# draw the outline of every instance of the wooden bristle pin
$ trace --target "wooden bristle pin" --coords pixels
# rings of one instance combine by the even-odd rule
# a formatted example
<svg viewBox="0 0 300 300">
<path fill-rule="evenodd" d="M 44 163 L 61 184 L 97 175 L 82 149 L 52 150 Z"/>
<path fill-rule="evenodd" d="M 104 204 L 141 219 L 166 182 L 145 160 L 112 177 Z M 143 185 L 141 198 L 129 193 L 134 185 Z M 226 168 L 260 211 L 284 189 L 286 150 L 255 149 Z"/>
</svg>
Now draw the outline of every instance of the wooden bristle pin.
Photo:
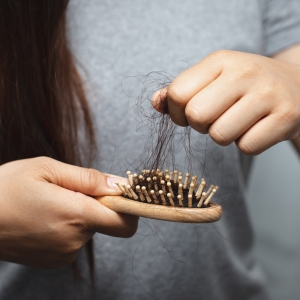
<svg viewBox="0 0 300 300">
<path fill-rule="evenodd" d="M 171 176 L 167 175 L 166 174 L 165 179 L 167 182 L 170 182 L 170 177 Z"/>
<path fill-rule="evenodd" d="M 179 172 L 178 175 L 182 177 L 182 172 Z"/>
<path fill-rule="evenodd" d="M 186 176 L 183 187 L 185 189 L 187 189 L 189 183 L 189 179 L 190 175 L 189 173 L 186 173 Z"/>
<path fill-rule="evenodd" d="M 174 170 L 174 183 L 176 184 L 177 183 L 178 171 L 176 170 Z"/>
<path fill-rule="evenodd" d="M 122 189 L 123 189 L 126 196 L 128 196 L 128 194 L 125 187 L 125 184 L 121 184 Z"/>
<path fill-rule="evenodd" d="M 191 208 L 192 208 L 192 194 L 188 194 L 188 207 Z"/>
<path fill-rule="evenodd" d="M 118 187 L 122 193 L 124 197 L 125 196 L 127 195 L 125 191 L 122 187 L 119 182 L 115 182 L 115 183 Z"/>
<path fill-rule="evenodd" d="M 138 200 L 138 197 L 133 190 L 129 184 L 126 186 L 129 191 L 134 199 L 137 200 Z"/>
<path fill-rule="evenodd" d="M 175 206 L 175 204 L 172 197 L 171 193 L 168 193 L 167 196 L 171 205 L 171 206 Z"/>
<path fill-rule="evenodd" d="M 145 201 L 145 197 L 144 197 L 143 193 L 142 193 L 139 185 L 136 186 L 136 191 L 137 191 L 141 200 L 141 201 Z"/>
<path fill-rule="evenodd" d="M 218 189 L 217 185 L 215 188 L 213 188 L 211 193 L 206 199 L 204 203 L 205 206 L 207 206 L 210 202 L 215 193 L 216 193 Z"/>
<path fill-rule="evenodd" d="M 194 185 L 195 188 L 197 186 L 197 182 L 198 176 L 196 175 L 192 177 L 192 182 Z"/>
<path fill-rule="evenodd" d="M 173 172 L 170 172 L 170 176 L 169 174 L 170 178 L 170 180 L 172 180 L 173 174 Z"/>
<path fill-rule="evenodd" d="M 143 186 L 142 189 L 142 191 L 145 196 L 147 200 L 147 202 L 150 202 L 148 203 L 152 202 L 152 200 L 149 195 L 147 191 L 145 186 Z"/>
<path fill-rule="evenodd" d="M 200 200 L 198 204 L 197 203 L 197 207 L 201 207 L 207 195 L 206 192 L 203 192 Z"/>
<path fill-rule="evenodd" d="M 200 199 L 201 196 L 204 188 L 205 188 L 206 184 L 204 180 L 202 180 L 196 193 L 196 199 Z"/>
<path fill-rule="evenodd" d="M 138 176 L 140 182 L 144 180 L 144 177 L 141 175 Z M 146 173 L 146 170 L 145 171 Z"/>
<path fill-rule="evenodd" d="M 181 195 L 182 199 L 183 197 L 183 186 L 184 185 L 180 184 L 178 186 L 178 194 Z"/>
<path fill-rule="evenodd" d="M 138 175 L 135 173 L 133 176 L 133 181 L 136 186 L 138 183 Z"/>
<path fill-rule="evenodd" d="M 180 174 L 178 177 L 178 183 L 181 184 L 182 184 L 182 176 Z"/>
<path fill-rule="evenodd" d="M 191 183 L 190 186 L 188 194 L 192 194 L 194 190 L 194 186 L 195 187 L 194 183 Z"/>
<path fill-rule="evenodd" d="M 154 190 L 151 190 L 150 193 L 151 194 L 155 204 L 159 204 L 159 202 L 157 198 Z"/>
<path fill-rule="evenodd" d="M 163 173 L 161 172 L 159 172 L 158 175 L 159 181 L 161 181 L 163 177 Z"/>
<path fill-rule="evenodd" d="M 181 206 L 183 206 L 182 197 L 183 196 L 179 195 L 177 197 L 179 202 L 179 206 L 183 207 Z"/>
<path fill-rule="evenodd" d="M 163 180 L 159 183 L 161 183 L 161 187 L 164 193 L 165 194 L 166 194 L 165 181 Z"/>
<path fill-rule="evenodd" d="M 209 195 L 214 187 L 214 186 L 212 183 L 207 191 L 206 190 L 207 195 Z"/>
<path fill-rule="evenodd" d="M 157 177 L 155 176 L 151 179 L 153 179 L 154 185 L 154 189 L 156 193 L 157 196 L 159 193 L 159 189 L 157 183 Z"/>
<path fill-rule="evenodd" d="M 166 198 L 165 200 L 164 194 L 162 190 L 159 190 L 159 194 L 161 198 L 162 202 L 163 205 L 167 205 Z"/>
<path fill-rule="evenodd" d="M 129 190 L 128 191 L 127 185 L 126 186 L 125 184 L 121 186 L 125 189 L 125 191 L 130 198 L 133 198 L 133 196 Z"/>
<path fill-rule="evenodd" d="M 148 186 L 148 190 L 149 192 L 152 188 L 151 178 L 149 177 L 147 178 Z"/>
<path fill-rule="evenodd" d="M 171 182 L 168 182 L 167 184 L 169 192 L 170 193 L 171 193 L 172 198 L 174 198 L 174 194 L 172 189 L 172 185 Z"/>
<path fill-rule="evenodd" d="M 164 171 L 165 175 L 165 177 L 168 175 L 169 171 L 168 169 L 165 169 L 165 173 Z"/>
<path fill-rule="evenodd" d="M 130 171 L 127 171 L 128 179 L 130 185 L 132 186 L 133 184 L 132 176 Z"/>
</svg>

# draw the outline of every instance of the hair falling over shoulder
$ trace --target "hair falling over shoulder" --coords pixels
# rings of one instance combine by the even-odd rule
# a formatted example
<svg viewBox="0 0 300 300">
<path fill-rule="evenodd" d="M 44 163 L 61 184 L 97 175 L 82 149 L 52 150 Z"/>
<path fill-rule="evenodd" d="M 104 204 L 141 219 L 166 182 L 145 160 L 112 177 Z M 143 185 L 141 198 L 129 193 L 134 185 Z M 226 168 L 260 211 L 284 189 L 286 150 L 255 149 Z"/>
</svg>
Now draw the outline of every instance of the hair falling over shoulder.
<svg viewBox="0 0 300 300">
<path fill-rule="evenodd" d="M 89 165 L 95 152 L 95 141 L 92 120 L 82 83 L 69 48 L 66 27 L 66 12 L 69 0 L 0 0 L 0 146 L 0 164 L 15 160 L 43 156 L 48 156 L 63 162 L 79 165 Z M 90 241 L 87 248 L 89 263 L 93 274 L 93 264 L 92 245 Z M 79 135 L 79 127 L 84 133 Z M 80 146 L 84 143 L 84 148 Z"/>
</svg>

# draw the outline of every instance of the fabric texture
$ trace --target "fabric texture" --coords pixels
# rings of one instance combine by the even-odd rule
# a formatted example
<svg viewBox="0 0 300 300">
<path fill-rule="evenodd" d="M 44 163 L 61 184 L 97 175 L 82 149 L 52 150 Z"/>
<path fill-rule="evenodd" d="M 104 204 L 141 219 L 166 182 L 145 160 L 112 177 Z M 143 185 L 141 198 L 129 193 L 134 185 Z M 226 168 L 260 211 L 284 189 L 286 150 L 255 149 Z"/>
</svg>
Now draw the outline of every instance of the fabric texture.
<svg viewBox="0 0 300 300">
<path fill-rule="evenodd" d="M 153 71 L 166 72 L 161 75 L 152 75 L 159 81 L 167 74 L 172 78 L 214 51 L 221 49 L 230 49 L 269 56 L 300 41 L 300 2 L 296 0 L 267 0 L 263 1 L 217 0 L 212 1 L 198 0 L 175 1 L 171 0 L 102 0 L 72 0 L 69 9 L 69 29 L 72 47 L 79 65 L 84 67 L 83 76 L 98 132 L 99 156 L 93 167 L 102 171 L 122 175 L 139 154 L 142 148 L 144 131 L 141 127 L 134 104 L 140 92 L 145 75 Z M 218 200 L 223 205 L 224 215 L 219 222 L 212 224 L 184 224 L 140 219 L 137 235 L 129 239 L 120 239 L 98 234 L 94 236 L 95 246 L 96 280 L 95 289 L 91 287 L 84 250 L 79 254 L 78 261 L 83 277 L 82 282 L 75 282 L 70 267 L 64 267 L 57 270 L 47 271 L 4 262 L 0 262 L 0 300 L 92 299 L 135 300 L 165 299 L 176 300 L 189 299 L 226 300 L 238 299 L 265 300 L 264 284 L 265 278 L 253 257 L 252 250 L 254 240 L 243 196 L 244 183 L 238 151 L 234 144 L 227 147 L 218 147 L 207 137 L 192 131 L 193 146 L 197 149 L 198 159 L 193 167 L 199 176 L 204 175 L 209 181 L 220 185 Z M 181 150 L 177 155 L 177 164 L 182 171 L 186 171 L 185 153 Z"/>
</svg>

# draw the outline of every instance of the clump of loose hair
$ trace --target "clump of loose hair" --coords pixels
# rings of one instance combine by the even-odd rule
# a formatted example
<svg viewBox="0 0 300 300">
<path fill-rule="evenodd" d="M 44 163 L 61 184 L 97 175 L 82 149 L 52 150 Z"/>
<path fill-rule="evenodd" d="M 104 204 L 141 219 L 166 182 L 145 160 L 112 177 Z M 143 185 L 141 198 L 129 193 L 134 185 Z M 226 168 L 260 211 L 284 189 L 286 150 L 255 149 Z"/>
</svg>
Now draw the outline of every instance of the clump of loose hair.
<svg viewBox="0 0 300 300">
<path fill-rule="evenodd" d="M 161 72 L 153 71 L 146 75 L 134 77 L 139 80 L 139 85 L 134 88 L 139 91 L 132 109 L 137 110 L 138 124 L 136 129 L 142 141 L 142 147 L 139 155 L 135 158 L 131 158 L 126 161 L 125 169 L 141 174 L 143 170 L 162 170 L 167 169 L 171 171 L 177 170 L 185 174 L 187 171 L 192 176 L 197 175 L 199 179 L 204 178 L 208 186 L 212 184 L 218 185 L 219 189 L 215 202 L 222 202 L 223 206 L 235 198 L 238 191 L 236 181 L 232 184 L 236 187 L 235 192 L 223 190 L 223 177 L 227 176 L 233 180 L 232 176 L 229 171 L 224 168 L 223 163 L 223 147 L 218 145 L 220 157 L 216 159 L 210 145 L 218 146 L 206 135 L 204 144 L 196 135 L 192 135 L 192 130 L 190 126 L 182 127 L 175 124 L 168 113 L 168 100 L 167 96 L 163 91 L 160 95 L 155 108 L 153 107 L 152 98 L 154 93 L 161 89 L 167 88 L 173 80 L 174 76 L 166 72 Z M 214 163 L 217 168 L 212 173 L 208 163 L 209 161 Z M 211 175 L 219 177 L 219 182 L 211 182 Z M 184 155 L 184 165 L 182 165 L 182 155 Z M 177 155 L 180 154 L 179 161 Z M 132 97 L 130 93 L 129 97 Z"/>
</svg>

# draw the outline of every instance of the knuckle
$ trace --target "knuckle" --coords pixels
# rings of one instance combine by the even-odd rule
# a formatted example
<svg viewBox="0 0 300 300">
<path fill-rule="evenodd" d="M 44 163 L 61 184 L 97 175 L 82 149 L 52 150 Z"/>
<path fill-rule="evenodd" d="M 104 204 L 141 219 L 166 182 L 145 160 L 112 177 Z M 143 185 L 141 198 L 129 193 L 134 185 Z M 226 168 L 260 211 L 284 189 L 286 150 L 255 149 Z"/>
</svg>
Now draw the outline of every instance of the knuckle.
<svg viewBox="0 0 300 300">
<path fill-rule="evenodd" d="M 59 251 L 62 258 L 67 259 L 74 256 L 75 255 L 76 257 L 77 252 L 81 249 L 83 245 L 79 242 L 74 241 L 72 242 L 68 241 L 70 242 L 65 243 L 60 247 L 60 251 Z"/>
<path fill-rule="evenodd" d="M 37 157 L 32 160 L 34 160 L 34 164 L 37 166 L 46 166 L 51 164 L 52 159 L 48 157 L 40 156 L 42 157 Z"/>
<path fill-rule="evenodd" d="M 45 177 L 52 178 L 56 177 L 56 170 L 53 164 L 54 160 L 54 159 L 47 157 L 38 157 L 34 159 L 35 161 L 35 166 L 39 174 L 38 175 Z"/>
<path fill-rule="evenodd" d="M 255 76 L 261 72 L 262 68 L 261 64 L 258 63 L 258 62 L 251 60 L 249 61 L 244 61 L 242 66 L 241 67 L 239 74 L 239 76 L 243 78 L 248 77 L 246 78 Z"/>
<path fill-rule="evenodd" d="M 262 91 L 261 93 L 264 99 L 273 99 L 275 97 L 276 91 L 276 84 L 273 82 L 268 82 L 266 83 L 265 83 L 262 89 Z"/>
<path fill-rule="evenodd" d="M 83 186 L 87 184 L 90 188 L 90 192 L 92 193 L 101 183 L 101 179 L 100 172 L 94 169 L 82 169 L 84 170 L 82 173 L 82 184 Z"/>
<path fill-rule="evenodd" d="M 299 114 L 298 110 L 296 110 L 294 106 L 287 103 L 280 109 L 280 110 L 278 114 L 278 119 L 281 124 L 287 124 L 294 123 L 295 120 L 299 119 Z"/>
<path fill-rule="evenodd" d="M 218 50 L 208 55 L 208 58 L 211 59 L 215 60 L 215 59 L 219 60 L 228 59 L 232 57 L 234 53 L 233 51 L 229 50 Z"/>
<path fill-rule="evenodd" d="M 187 118 L 189 122 L 190 123 L 200 125 L 208 125 L 212 123 L 212 121 L 213 121 L 211 116 L 207 111 L 203 110 L 199 110 L 193 106 L 187 106 L 185 112 Z"/>
<path fill-rule="evenodd" d="M 185 103 L 186 99 L 185 93 L 182 87 L 174 81 L 173 84 L 172 82 L 168 88 L 167 95 L 168 100 L 170 100 L 173 102 L 177 104 L 181 104 Z"/>
<path fill-rule="evenodd" d="M 228 145 L 232 142 L 228 134 L 224 128 L 217 126 L 212 126 L 209 130 L 209 134 L 214 141 L 218 144 L 222 146 L 224 146 Z"/>
<path fill-rule="evenodd" d="M 256 146 L 255 142 L 249 139 L 248 139 L 237 142 L 237 144 L 238 148 L 244 153 L 248 155 L 256 155 L 260 153 L 260 151 L 258 147 Z"/>
<path fill-rule="evenodd" d="M 185 115 L 178 112 L 174 112 L 170 111 L 170 117 L 173 123 L 174 123 L 179 126 L 184 127 L 188 126 L 188 123 L 185 116 L 183 116 Z"/>
<path fill-rule="evenodd" d="M 42 263 L 39 267 L 43 269 L 50 270 L 54 270 L 64 266 L 72 264 L 76 259 L 78 252 L 77 250 L 76 252 L 70 253 L 66 253 L 62 252 L 56 253 L 46 261 Z"/>
</svg>

